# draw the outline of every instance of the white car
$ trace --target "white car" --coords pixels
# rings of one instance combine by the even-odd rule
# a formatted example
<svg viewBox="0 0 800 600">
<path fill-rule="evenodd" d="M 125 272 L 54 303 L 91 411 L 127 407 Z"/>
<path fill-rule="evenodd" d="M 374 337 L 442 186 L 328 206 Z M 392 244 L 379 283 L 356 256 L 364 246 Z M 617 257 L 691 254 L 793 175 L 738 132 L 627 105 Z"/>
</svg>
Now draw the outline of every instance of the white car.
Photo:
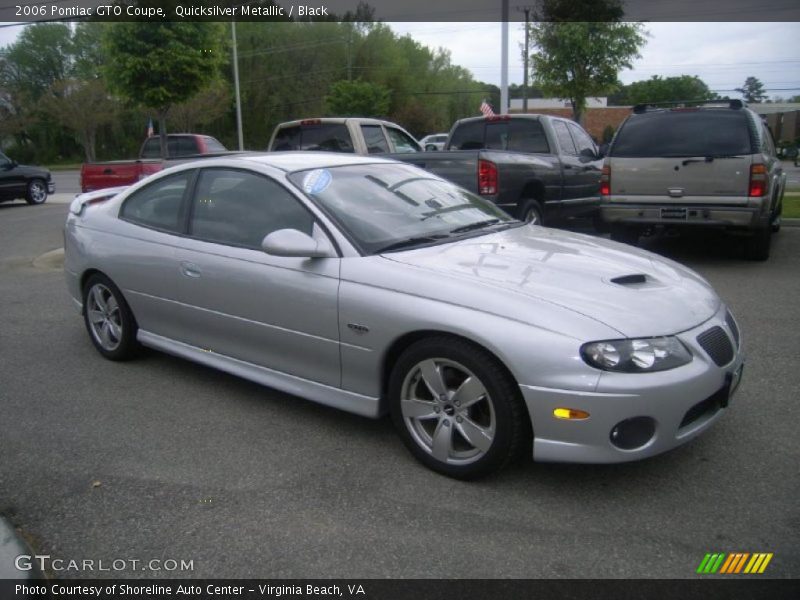
<svg viewBox="0 0 800 600">
<path fill-rule="evenodd" d="M 443 151 L 449 135 L 446 133 L 440 133 L 438 134 L 431 134 L 426 136 L 420 140 L 420 145 L 427 151 Z"/>
<path fill-rule="evenodd" d="M 739 331 L 730 312 L 703 277 L 671 261 L 612 241 L 530 225 L 513 219 L 490 202 L 416 167 L 384 159 L 315 152 L 289 152 L 208 159 L 169 168 L 115 195 L 85 194 L 72 203 L 65 230 L 65 267 L 68 289 L 98 352 L 111 360 L 131 359 L 140 344 L 208 365 L 295 395 L 375 419 L 389 413 L 409 451 L 427 466 L 453 477 L 470 478 L 494 471 L 519 454 L 546 461 L 610 463 L 644 458 L 674 448 L 704 431 L 723 415 L 740 378 L 743 364 Z"/>
</svg>

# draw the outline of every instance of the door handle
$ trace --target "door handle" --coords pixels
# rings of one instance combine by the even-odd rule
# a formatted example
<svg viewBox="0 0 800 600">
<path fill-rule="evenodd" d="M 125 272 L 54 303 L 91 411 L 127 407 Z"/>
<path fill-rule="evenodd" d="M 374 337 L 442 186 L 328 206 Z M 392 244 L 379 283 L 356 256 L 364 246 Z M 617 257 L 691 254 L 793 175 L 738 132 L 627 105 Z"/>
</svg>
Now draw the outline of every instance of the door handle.
<svg viewBox="0 0 800 600">
<path fill-rule="evenodd" d="M 201 275 L 201 270 L 196 264 L 189 262 L 180 262 L 180 269 L 182 274 L 187 277 L 194 278 L 199 278 Z"/>
<path fill-rule="evenodd" d="M 104 175 L 110 175 L 114 174 L 114 170 L 110 168 L 106 168 L 103 172 Z"/>
</svg>

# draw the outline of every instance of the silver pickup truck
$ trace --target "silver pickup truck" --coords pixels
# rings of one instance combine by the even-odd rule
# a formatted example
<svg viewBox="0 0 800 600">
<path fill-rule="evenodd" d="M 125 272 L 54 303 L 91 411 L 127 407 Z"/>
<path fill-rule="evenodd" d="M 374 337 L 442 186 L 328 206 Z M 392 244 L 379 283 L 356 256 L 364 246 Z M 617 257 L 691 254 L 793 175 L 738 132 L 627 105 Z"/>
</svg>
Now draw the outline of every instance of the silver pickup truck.
<svg viewBox="0 0 800 600">
<path fill-rule="evenodd" d="M 567 119 L 543 115 L 502 115 L 491 117 L 478 117 L 459 120 L 452 127 L 444 151 L 421 153 L 421 148 L 409 133 L 393 123 L 373 119 L 351 118 L 329 118 L 294 121 L 277 125 L 268 150 L 319 150 L 380 155 L 410 163 L 434 173 L 492 201 L 517 218 L 528 222 L 541 224 L 594 215 L 600 203 L 599 188 L 602 157 L 591 137 L 576 123 Z"/>
</svg>

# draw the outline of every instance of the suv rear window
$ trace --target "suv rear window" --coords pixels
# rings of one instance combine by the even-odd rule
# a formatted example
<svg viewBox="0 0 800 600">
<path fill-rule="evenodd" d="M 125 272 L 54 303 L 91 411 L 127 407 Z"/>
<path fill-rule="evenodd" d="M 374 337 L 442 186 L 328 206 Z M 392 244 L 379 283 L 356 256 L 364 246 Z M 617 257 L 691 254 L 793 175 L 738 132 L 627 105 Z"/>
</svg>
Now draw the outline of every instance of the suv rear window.
<svg viewBox="0 0 800 600">
<path fill-rule="evenodd" d="M 721 110 L 674 110 L 633 115 L 626 121 L 619 131 L 610 150 L 609 156 L 622 158 L 715 156 L 753 154 L 748 117 L 744 111 L 725 109 Z"/>
<path fill-rule="evenodd" d="M 354 151 L 346 125 L 342 124 L 322 124 L 320 125 L 293 126 L 280 129 L 276 135 L 272 150 L 276 151 L 291 150 L 308 150 L 342 152 L 350 152 Z"/>
</svg>

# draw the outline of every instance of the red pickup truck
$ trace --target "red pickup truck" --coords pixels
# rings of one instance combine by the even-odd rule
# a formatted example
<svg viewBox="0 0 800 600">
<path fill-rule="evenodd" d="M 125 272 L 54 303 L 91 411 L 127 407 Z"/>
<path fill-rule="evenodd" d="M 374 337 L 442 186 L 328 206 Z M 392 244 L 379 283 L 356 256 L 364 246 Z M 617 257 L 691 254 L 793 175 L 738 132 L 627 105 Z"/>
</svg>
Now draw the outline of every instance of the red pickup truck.
<svg viewBox="0 0 800 600">
<path fill-rule="evenodd" d="M 139 158 L 134 161 L 127 160 L 96 163 L 86 163 L 82 165 L 80 182 L 83 193 L 113 187 L 130 185 L 164 168 L 165 164 L 161 157 L 159 136 L 151 136 L 146 139 L 141 148 Z M 167 134 L 168 154 L 170 159 L 185 159 L 190 157 L 227 152 L 226 148 L 217 140 L 210 136 L 195 134 Z"/>
</svg>

